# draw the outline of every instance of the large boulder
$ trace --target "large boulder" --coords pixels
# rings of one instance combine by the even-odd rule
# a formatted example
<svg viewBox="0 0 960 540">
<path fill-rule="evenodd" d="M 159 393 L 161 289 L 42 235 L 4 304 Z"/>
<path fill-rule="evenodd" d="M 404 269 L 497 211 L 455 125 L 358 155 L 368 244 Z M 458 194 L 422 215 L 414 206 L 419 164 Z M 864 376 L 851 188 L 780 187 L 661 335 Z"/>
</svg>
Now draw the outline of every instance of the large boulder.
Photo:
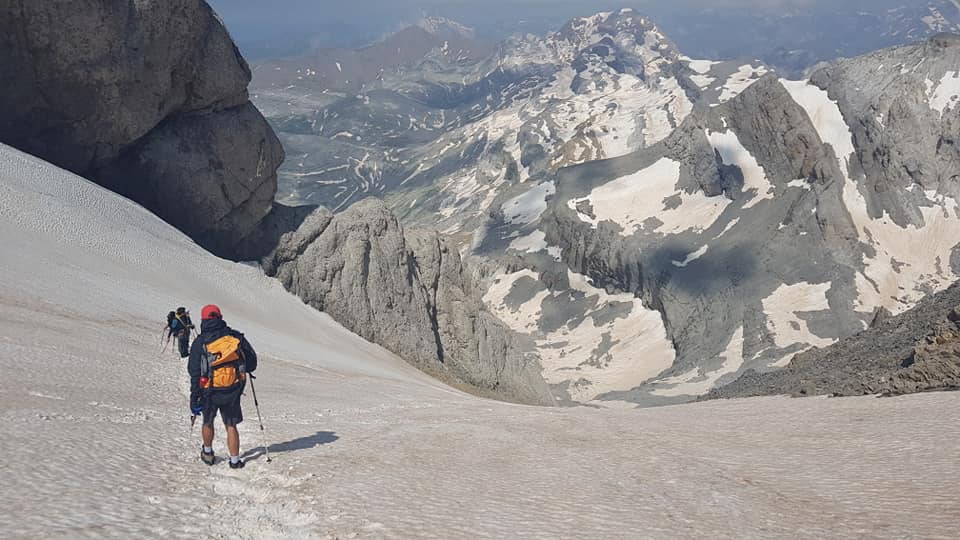
<svg viewBox="0 0 960 540">
<path fill-rule="evenodd" d="M 369 198 L 336 215 L 321 207 L 308 216 L 296 231 L 283 235 L 275 251 L 262 261 L 265 272 L 278 278 L 286 288 L 312 306 L 327 313 L 351 331 L 390 350 L 421 369 L 451 383 L 464 383 L 489 395 L 521 402 L 545 404 L 553 402 L 536 360 L 525 356 L 515 342 L 516 336 L 485 309 L 473 277 L 466 271 L 459 254 L 441 234 L 418 230 L 406 231 L 381 201 Z"/>
<path fill-rule="evenodd" d="M 269 213 L 276 188 L 276 169 L 283 159 L 283 150 L 268 124 L 249 102 L 246 88 L 252 74 L 218 17 L 203 0 L 108 2 L 96 0 L 53 0 L 42 2 L 20 2 L 0 1 L 0 62 L 7 82 L 0 96 L 0 140 L 100 183 L 136 200 L 219 255 L 234 256 L 237 244 Z"/>
</svg>

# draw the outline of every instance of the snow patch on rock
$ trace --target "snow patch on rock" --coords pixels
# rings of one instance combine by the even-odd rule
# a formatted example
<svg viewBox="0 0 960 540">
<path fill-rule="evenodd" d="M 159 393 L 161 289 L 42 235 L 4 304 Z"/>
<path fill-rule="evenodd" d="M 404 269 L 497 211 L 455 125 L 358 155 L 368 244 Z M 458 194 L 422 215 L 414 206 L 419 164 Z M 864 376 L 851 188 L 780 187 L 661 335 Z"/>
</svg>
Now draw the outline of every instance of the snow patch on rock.
<svg viewBox="0 0 960 540">
<path fill-rule="evenodd" d="M 713 66 L 722 63 L 720 62 L 707 60 L 691 59 L 688 63 L 689 68 L 699 74 L 704 75 L 710 72 Z"/>
<path fill-rule="evenodd" d="M 755 82 L 760 77 L 768 72 L 767 68 L 761 65 L 755 66 L 748 64 L 742 66 L 728 78 L 721 92 L 719 99 L 721 103 L 734 98 Z"/>
<path fill-rule="evenodd" d="M 699 249 L 693 252 L 688 254 L 683 261 L 674 260 L 670 262 L 676 267 L 685 268 L 692 262 L 698 259 L 704 255 L 708 251 L 709 245 L 704 245 Z"/>
<path fill-rule="evenodd" d="M 817 336 L 811 332 L 806 322 L 798 315 L 807 312 L 829 310 L 829 304 L 826 295 L 831 287 L 830 283 L 813 284 L 801 282 L 791 285 L 783 284 L 767 297 L 762 300 L 763 310 L 767 318 L 767 329 L 771 334 L 777 347 L 786 348 L 799 343 L 820 347 L 832 344 L 834 340 Z"/>
<path fill-rule="evenodd" d="M 744 178 L 743 192 L 749 195 L 748 202 L 744 205 L 743 209 L 751 208 L 761 201 L 772 199 L 774 195 L 774 186 L 769 180 L 765 172 L 754 157 L 741 143 L 734 131 L 716 132 L 706 130 L 706 135 L 714 149 L 719 153 L 724 164 L 737 166 L 743 174 Z"/>
<path fill-rule="evenodd" d="M 571 289 L 587 294 L 587 299 L 596 300 L 596 307 L 575 326 L 565 326 L 537 341 L 545 378 L 549 383 L 558 384 L 569 381 L 573 383 L 568 390 L 574 400 L 587 403 L 603 393 L 634 388 L 649 380 L 670 367 L 676 357 L 672 345 L 668 338 L 659 312 L 645 308 L 640 299 L 630 294 L 611 294 L 593 286 L 585 276 L 568 271 Z M 629 313 L 599 326 L 592 314 L 607 306 L 622 303 L 632 304 Z M 605 339 L 613 345 L 606 351 L 598 351 L 598 346 Z"/>
<path fill-rule="evenodd" d="M 555 193 L 555 186 L 553 182 L 545 182 L 536 186 L 524 193 L 505 202 L 502 206 L 505 219 L 508 223 L 515 224 L 524 224 L 531 223 L 538 220 L 547 207 L 546 198 Z"/>
<path fill-rule="evenodd" d="M 621 226 L 623 235 L 629 236 L 638 228 L 645 228 L 644 223 L 652 217 L 661 222 L 649 230 L 667 234 L 673 234 L 690 230 L 703 230 L 709 228 L 731 202 L 723 196 L 709 197 L 699 191 L 692 194 L 677 190 L 680 174 L 680 163 L 668 158 L 662 158 L 650 166 L 632 174 L 620 177 L 595 189 L 586 197 L 568 201 L 568 207 L 577 212 L 579 218 L 595 227 L 602 221 L 611 221 Z M 593 209 L 594 217 L 589 216 L 577 209 L 578 203 L 589 202 Z M 663 201 L 671 196 L 679 196 L 682 202 L 674 208 L 668 208 Z"/>
<path fill-rule="evenodd" d="M 687 395 L 701 395 L 711 390 L 722 377 L 738 372 L 743 365 L 743 345 L 744 341 L 743 326 L 740 326 L 732 335 L 724 351 L 719 357 L 723 361 L 721 367 L 712 371 L 706 371 L 698 367 L 680 375 L 659 380 L 656 385 L 675 385 L 667 388 L 657 388 L 652 391 L 654 395 L 666 397 L 675 397 Z"/>
<path fill-rule="evenodd" d="M 931 108 L 939 113 L 941 117 L 948 111 L 956 107 L 960 101 L 960 71 L 947 71 L 940 80 L 936 83 L 926 78 L 927 95 L 929 104 Z"/>
<path fill-rule="evenodd" d="M 675 359 L 672 343 L 668 338 L 659 312 L 645 308 L 640 299 L 628 293 L 612 294 L 594 286 L 585 276 L 568 271 L 570 290 L 583 295 L 576 298 L 578 306 L 586 306 L 586 310 L 556 330 L 545 332 L 538 329 L 545 299 L 549 297 L 558 298 L 571 292 L 542 290 L 518 306 L 509 306 L 506 300 L 519 279 L 527 278 L 539 281 L 537 273 L 526 269 L 514 273 L 497 275 L 484 298 L 485 303 L 495 314 L 515 331 L 532 336 L 536 342 L 545 380 L 554 385 L 565 385 L 572 400 L 588 402 L 607 392 L 628 390 L 642 384 L 670 367 Z M 619 315 L 609 316 L 610 311 L 616 311 Z"/>
<path fill-rule="evenodd" d="M 841 162 L 842 173 L 848 175 L 847 161 L 854 150 L 852 135 L 837 104 L 829 98 L 827 92 L 805 80 L 795 81 L 780 79 L 781 83 L 797 104 L 805 110 L 823 142 L 831 145 Z"/>
<path fill-rule="evenodd" d="M 513 330 L 524 333 L 530 333 L 536 330 L 542 310 L 542 302 L 549 295 L 549 291 L 545 290 L 538 292 L 534 297 L 515 308 L 508 307 L 505 300 L 518 280 L 524 277 L 539 281 L 539 275 L 532 271 L 524 269 L 510 274 L 504 274 L 496 276 L 483 298 L 484 303 L 505 323 Z"/>
<path fill-rule="evenodd" d="M 556 261 L 561 261 L 562 248 L 555 246 L 549 246 L 546 241 L 546 234 L 541 230 L 536 230 L 528 235 L 517 238 L 510 243 L 508 249 L 529 253 L 535 253 L 545 251 Z"/>
</svg>

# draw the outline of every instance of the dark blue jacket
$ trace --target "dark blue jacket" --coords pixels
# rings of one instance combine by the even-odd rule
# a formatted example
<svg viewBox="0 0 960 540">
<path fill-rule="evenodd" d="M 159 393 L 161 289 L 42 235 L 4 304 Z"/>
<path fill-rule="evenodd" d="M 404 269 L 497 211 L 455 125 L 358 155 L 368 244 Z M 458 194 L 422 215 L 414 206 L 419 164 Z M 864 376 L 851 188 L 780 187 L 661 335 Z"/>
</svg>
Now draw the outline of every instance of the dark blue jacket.
<svg viewBox="0 0 960 540">
<path fill-rule="evenodd" d="M 206 345 L 226 335 L 232 335 L 240 339 L 240 348 L 245 366 L 245 371 L 249 373 L 255 371 L 257 367 L 257 356 L 254 350 L 243 334 L 232 329 L 221 319 L 208 319 L 202 321 L 200 334 L 192 344 L 188 362 L 188 371 L 191 383 L 191 404 L 195 403 L 199 396 L 201 389 L 199 380 L 201 376 L 201 361 Z"/>
<path fill-rule="evenodd" d="M 182 331 L 190 329 L 194 327 L 188 315 L 180 315 L 170 320 L 169 329 L 170 335 L 179 336 Z"/>
</svg>

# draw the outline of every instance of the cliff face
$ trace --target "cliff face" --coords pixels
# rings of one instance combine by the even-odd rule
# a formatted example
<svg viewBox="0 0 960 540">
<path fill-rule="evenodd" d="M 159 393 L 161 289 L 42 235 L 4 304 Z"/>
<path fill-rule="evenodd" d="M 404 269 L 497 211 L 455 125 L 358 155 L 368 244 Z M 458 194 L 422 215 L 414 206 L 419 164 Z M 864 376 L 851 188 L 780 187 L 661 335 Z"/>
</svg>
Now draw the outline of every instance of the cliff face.
<svg viewBox="0 0 960 540">
<path fill-rule="evenodd" d="M 215 13 L 203 0 L 108 2 L 89 0 L 58 0 L 39 2 L 6 0 L 0 3 L 0 60 L 7 83 L 0 97 L 0 140 L 95 181 L 144 205 L 215 253 L 229 257 L 235 255 L 237 246 L 270 211 L 276 188 L 276 169 L 285 156 L 279 142 L 263 118 L 247 99 L 250 70 Z"/>
<path fill-rule="evenodd" d="M 515 341 L 515 335 L 484 308 L 476 282 L 465 268 L 457 251 L 440 235 L 432 231 L 406 230 L 381 202 L 370 198 L 335 216 L 323 208 L 313 212 L 296 231 L 282 235 L 277 250 L 263 260 L 264 271 L 279 278 L 286 288 L 367 340 L 380 344 L 419 368 L 450 382 L 464 382 L 494 396 L 523 402 L 545 404 L 553 402 L 536 361 L 525 356 Z"/>
</svg>

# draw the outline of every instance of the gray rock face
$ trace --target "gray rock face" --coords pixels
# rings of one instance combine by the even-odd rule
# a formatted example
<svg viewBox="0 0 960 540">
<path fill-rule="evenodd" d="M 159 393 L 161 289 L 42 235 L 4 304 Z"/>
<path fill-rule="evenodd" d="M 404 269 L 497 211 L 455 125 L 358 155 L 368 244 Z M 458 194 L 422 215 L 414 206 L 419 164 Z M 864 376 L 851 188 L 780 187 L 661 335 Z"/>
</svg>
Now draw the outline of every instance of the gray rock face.
<svg viewBox="0 0 960 540">
<path fill-rule="evenodd" d="M 106 186 L 139 202 L 182 230 L 199 243 L 216 254 L 236 257 L 242 240 L 254 232 L 271 209 L 276 188 L 276 166 L 284 159 L 283 149 L 254 106 L 248 102 L 237 107 L 197 115 L 183 114 L 172 116 L 127 149 L 108 165 L 96 170 L 93 176 Z"/>
<path fill-rule="evenodd" d="M 960 158 L 960 118 L 957 114 L 957 91 L 947 89 L 957 77 L 957 60 L 960 56 L 960 35 L 942 34 L 918 45 L 884 50 L 856 59 L 831 65 L 813 74 L 810 81 L 827 91 L 837 102 L 850 128 L 856 150 L 853 173 L 864 177 L 863 192 L 868 201 L 871 217 L 880 217 L 885 213 L 901 227 L 925 225 L 920 208 L 928 204 L 912 190 L 913 186 L 955 198 L 960 197 L 960 173 L 957 168 Z"/>
<path fill-rule="evenodd" d="M 795 396 L 829 395 L 846 396 L 883 393 L 898 394 L 932 390 L 960 389 L 960 332 L 958 310 L 960 303 L 960 282 L 921 301 L 916 307 L 897 316 L 882 320 L 871 328 L 823 349 L 815 349 L 798 355 L 782 370 L 764 373 L 749 370 L 735 381 L 710 392 L 703 399 L 733 398 L 787 394 Z"/>
<path fill-rule="evenodd" d="M 311 216 L 317 214 L 330 215 L 324 212 L 318 212 L 318 206 L 286 206 L 275 202 L 270 212 L 261 222 L 255 231 L 246 237 L 244 241 L 237 246 L 236 256 L 237 260 L 246 261 L 256 260 L 266 254 L 270 254 L 278 248 L 282 237 L 295 231 Z"/>
<path fill-rule="evenodd" d="M 232 255 L 235 247 L 269 211 L 276 188 L 276 168 L 283 159 L 283 151 L 269 126 L 248 100 L 246 88 L 252 74 L 211 7 L 201 0 L 172 0 L 168 2 L 112 2 L 59 0 L 48 2 L 3 2 L 0 6 L 0 62 L 9 83 L 0 97 L 0 140 L 98 182 L 136 200 L 220 255 Z"/>
<path fill-rule="evenodd" d="M 295 232 L 283 235 L 276 250 L 262 261 L 265 271 L 281 280 L 286 288 L 364 338 L 385 347 L 425 371 L 452 382 L 460 381 L 497 396 L 530 403 L 552 403 L 548 388 L 540 376 L 536 361 L 524 358 L 515 344 L 512 333 L 484 308 L 472 277 L 467 273 L 457 252 L 438 233 L 423 231 L 404 231 L 398 221 L 380 201 L 370 198 L 335 216 L 325 209 L 315 210 Z"/>
<path fill-rule="evenodd" d="M 745 147 L 755 153 L 756 158 L 771 176 L 786 178 L 825 179 L 837 169 L 836 162 L 824 147 L 820 139 L 803 110 L 794 101 L 774 75 L 767 75 L 752 85 L 736 99 L 727 104 L 727 110 L 722 116 L 733 130 L 742 135 L 741 142 Z"/>
</svg>

